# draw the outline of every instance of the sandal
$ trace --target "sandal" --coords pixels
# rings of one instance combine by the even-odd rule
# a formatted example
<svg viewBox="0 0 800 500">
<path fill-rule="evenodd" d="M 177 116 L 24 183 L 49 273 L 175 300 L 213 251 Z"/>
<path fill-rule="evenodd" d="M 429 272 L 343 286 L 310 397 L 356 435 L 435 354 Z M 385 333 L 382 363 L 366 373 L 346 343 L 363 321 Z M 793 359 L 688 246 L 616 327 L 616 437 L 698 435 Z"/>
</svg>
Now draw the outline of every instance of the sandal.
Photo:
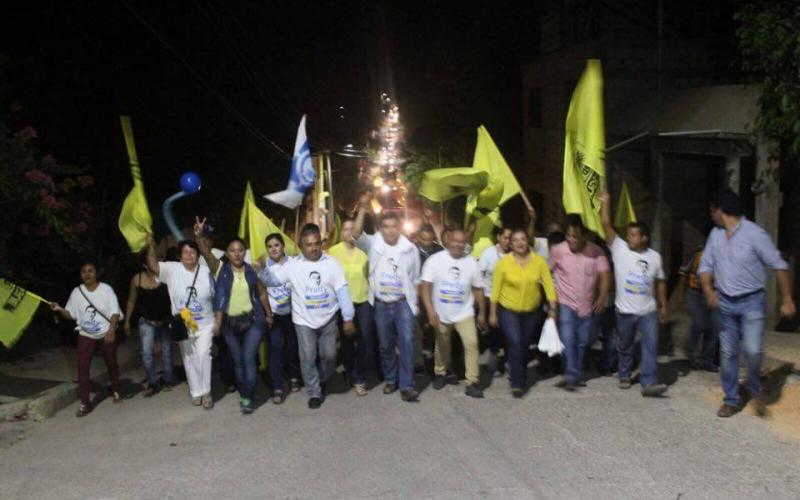
<svg viewBox="0 0 800 500">
<path fill-rule="evenodd" d="M 278 405 L 283 403 L 286 397 L 284 391 L 280 389 L 277 389 L 273 391 L 272 396 L 272 403 Z"/>
</svg>

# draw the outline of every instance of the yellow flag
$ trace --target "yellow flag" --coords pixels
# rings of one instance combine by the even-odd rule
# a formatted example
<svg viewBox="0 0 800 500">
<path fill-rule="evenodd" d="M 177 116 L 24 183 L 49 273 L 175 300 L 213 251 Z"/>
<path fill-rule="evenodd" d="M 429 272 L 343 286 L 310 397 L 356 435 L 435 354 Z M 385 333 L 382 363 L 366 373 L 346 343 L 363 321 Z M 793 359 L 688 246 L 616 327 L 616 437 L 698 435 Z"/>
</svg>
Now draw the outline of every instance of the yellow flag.
<svg viewBox="0 0 800 500">
<path fill-rule="evenodd" d="M 299 252 L 293 241 L 280 230 L 257 206 L 255 202 L 251 185 L 248 181 L 246 188 L 243 206 L 240 218 L 240 222 L 238 236 L 248 242 L 252 260 L 256 260 L 267 252 L 266 248 L 265 239 L 270 233 L 279 233 L 283 237 L 285 245 L 285 252 L 289 255 L 295 255 Z"/>
<path fill-rule="evenodd" d="M 132 252 L 138 252 L 142 250 L 146 243 L 148 233 L 152 232 L 152 220 L 145 195 L 130 119 L 127 115 L 120 118 L 128 155 L 133 181 L 133 188 L 124 200 L 118 221 L 118 225 Z"/>
<path fill-rule="evenodd" d="M 566 120 L 563 180 L 563 203 L 565 212 L 581 214 L 584 225 L 604 238 L 605 234 L 600 218 L 601 203 L 598 197 L 605 188 L 605 138 L 602 88 L 603 84 L 601 63 L 598 59 L 587 60 L 587 66 L 573 93 Z"/>
<path fill-rule="evenodd" d="M 500 210 L 497 208 L 485 215 L 480 215 L 476 220 L 476 227 L 473 236 L 473 245 L 471 255 L 476 258 L 479 258 L 485 249 L 494 245 L 495 241 L 492 233 L 495 227 L 500 227 Z"/>
<path fill-rule="evenodd" d="M 473 168 L 488 172 L 488 181 L 486 186 L 479 194 L 467 197 L 466 214 L 471 214 L 477 209 L 484 213 L 487 213 L 502 205 L 512 197 L 521 192 L 521 188 L 514 174 L 484 126 L 479 126 L 478 135 L 473 161 Z"/>
<path fill-rule="evenodd" d="M 0 342 L 7 348 L 11 348 L 18 340 L 29 324 L 40 302 L 47 302 L 41 298 L 5 280 L 0 280 L 0 326 Z"/>
<path fill-rule="evenodd" d="M 623 181 L 614 220 L 614 224 L 618 231 L 622 231 L 623 234 L 628 225 L 633 222 L 637 222 L 636 214 L 635 214 L 629 194 L 627 184 Z"/>
<path fill-rule="evenodd" d="M 476 195 L 486 188 L 489 178 L 488 172 L 469 167 L 458 167 L 456 168 L 444 168 L 428 170 L 424 173 L 418 194 L 434 202 L 443 202 L 462 195 Z"/>
</svg>

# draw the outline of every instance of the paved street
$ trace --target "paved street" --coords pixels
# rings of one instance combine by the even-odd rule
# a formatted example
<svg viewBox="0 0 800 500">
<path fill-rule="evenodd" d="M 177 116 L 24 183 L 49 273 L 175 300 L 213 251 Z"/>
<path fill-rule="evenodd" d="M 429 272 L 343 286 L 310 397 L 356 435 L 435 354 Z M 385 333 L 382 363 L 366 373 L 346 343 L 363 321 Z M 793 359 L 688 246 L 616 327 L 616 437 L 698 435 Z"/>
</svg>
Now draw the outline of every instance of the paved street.
<svg viewBox="0 0 800 500">
<path fill-rule="evenodd" d="M 402 403 L 397 395 L 383 396 L 378 389 L 362 399 L 352 393 L 330 395 L 320 411 L 307 410 L 305 397 L 294 395 L 281 406 L 265 403 L 253 416 L 240 416 L 235 395 L 224 396 L 212 412 L 190 406 L 185 384 L 147 400 L 138 395 L 116 406 L 105 400 L 85 419 L 74 418 L 75 404 L 43 423 L 26 426 L 24 439 L 0 449 L 0 498 L 181 498 L 203 495 L 207 498 L 390 498 L 423 497 L 449 498 L 734 499 L 743 498 L 800 499 L 800 441 L 771 431 L 767 423 L 744 412 L 729 420 L 716 419 L 716 374 L 693 373 L 674 382 L 666 399 L 643 399 L 637 390 L 619 391 L 611 378 L 593 378 L 584 389 L 571 395 L 553 386 L 556 379 L 540 380 L 523 400 L 512 400 L 504 379 L 495 379 L 484 401 L 465 398 L 462 386 L 449 386 L 439 393 L 428 387 L 417 404 Z"/>
</svg>

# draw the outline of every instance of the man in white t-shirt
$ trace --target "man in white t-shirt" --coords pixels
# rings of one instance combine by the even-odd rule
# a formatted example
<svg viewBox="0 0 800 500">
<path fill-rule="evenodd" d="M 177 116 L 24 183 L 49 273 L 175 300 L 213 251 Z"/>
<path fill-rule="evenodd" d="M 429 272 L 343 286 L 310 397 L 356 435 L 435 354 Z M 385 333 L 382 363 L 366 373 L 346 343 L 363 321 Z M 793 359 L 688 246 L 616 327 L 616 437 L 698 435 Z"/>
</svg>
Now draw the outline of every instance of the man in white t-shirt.
<svg viewBox="0 0 800 500">
<path fill-rule="evenodd" d="M 483 293 L 483 282 L 476 261 L 465 253 L 466 235 L 463 230 L 457 229 L 450 232 L 447 239 L 447 250 L 433 255 L 427 259 L 422 271 L 422 282 L 421 291 L 430 324 L 436 331 L 436 341 L 434 355 L 435 363 L 433 388 L 439 390 L 445 386 L 445 376 L 450 360 L 450 339 L 454 329 L 458 332 L 464 346 L 466 379 L 467 383 L 466 396 L 478 398 L 484 397 L 479 385 L 478 340 L 474 311 L 476 300 L 479 308 L 478 320 L 480 328 L 485 330 L 486 308 Z"/>
<path fill-rule="evenodd" d="M 641 336 L 641 355 L 640 380 L 643 397 L 656 397 L 667 391 L 667 385 L 658 383 L 657 365 L 659 322 L 666 322 L 667 312 L 666 282 L 660 254 L 649 248 L 649 230 L 647 225 L 640 222 L 632 223 L 627 227 L 626 242 L 619 238 L 612 223 L 610 212 L 610 196 L 606 193 L 601 193 L 602 205 L 601 216 L 614 264 L 616 298 L 619 362 L 619 387 L 623 389 L 630 388 L 633 362 L 633 348 L 637 329 Z M 656 301 L 656 290 L 660 304 Z"/>
<path fill-rule="evenodd" d="M 394 213 L 384 213 L 380 220 L 380 231 L 372 236 L 363 232 L 364 218 L 370 207 L 371 194 L 363 194 L 359 201 L 359 210 L 353 228 L 353 236 L 358 246 L 367 253 L 369 261 L 369 302 L 374 305 L 376 329 L 378 333 L 385 385 L 383 390 L 384 394 L 390 394 L 400 388 L 402 400 L 409 402 L 417 401 L 419 395 L 415 388 L 414 379 L 416 315 L 418 310 L 416 288 L 419 284 L 420 260 L 418 248 L 400 233 L 400 221 Z M 399 351 L 399 368 L 397 354 L 395 348 Z"/>
<path fill-rule="evenodd" d="M 354 311 L 343 269 L 335 259 L 323 253 L 320 230 L 315 224 L 305 224 L 300 234 L 301 255 L 286 261 L 282 266 L 266 268 L 259 273 L 259 278 L 270 286 L 288 285 L 291 289 L 292 318 L 298 338 L 301 371 L 309 396 L 308 408 L 316 409 L 321 406 L 324 394 L 323 387 L 336 370 L 337 313 L 341 310 L 345 335 L 353 335 L 356 331 L 353 323 Z M 316 362 L 319 355 L 319 368 Z"/>
</svg>

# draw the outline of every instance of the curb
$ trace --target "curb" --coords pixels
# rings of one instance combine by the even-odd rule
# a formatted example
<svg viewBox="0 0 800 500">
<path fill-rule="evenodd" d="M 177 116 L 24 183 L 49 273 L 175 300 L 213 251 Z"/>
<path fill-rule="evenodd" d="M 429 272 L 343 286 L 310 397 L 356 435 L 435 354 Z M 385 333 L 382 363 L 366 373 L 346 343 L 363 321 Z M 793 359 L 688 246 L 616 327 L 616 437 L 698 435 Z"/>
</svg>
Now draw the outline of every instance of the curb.
<svg viewBox="0 0 800 500">
<path fill-rule="evenodd" d="M 64 382 L 45 390 L 29 398 L 0 406 L 0 421 L 30 419 L 38 422 L 51 417 L 64 408 L 74 403 L 78 397 L 78 384 L 74 382 Z M 126 372 L 142 366 L 141 354 L 137 351 L 121 362 L 118 355 L 118 361 L 120 376 Z M 92 384 L 97 384 L 103 386 L 107 385 L 109 380 L 106 372 L 91 379 Z M 138 335 L 132 338 L 129 336 L 127 342 L 138 342 Z"/>
</svg>

